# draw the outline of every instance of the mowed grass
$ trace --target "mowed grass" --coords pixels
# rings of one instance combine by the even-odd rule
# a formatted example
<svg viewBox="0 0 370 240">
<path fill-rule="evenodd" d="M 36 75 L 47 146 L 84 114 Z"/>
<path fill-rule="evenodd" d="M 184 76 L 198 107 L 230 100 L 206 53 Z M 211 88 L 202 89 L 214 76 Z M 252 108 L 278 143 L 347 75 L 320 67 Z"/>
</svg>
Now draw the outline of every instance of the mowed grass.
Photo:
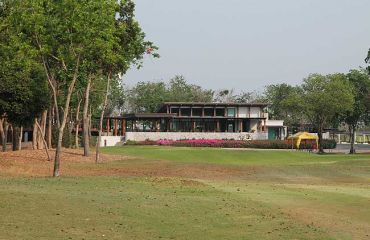
<svg viewBox="0 0 370 240">
<path fill-rule="evenodd" d="M 105 173 L 100 176 L 63 177 L 58 179 L 40 177 L 13 177 L 1 176 L 0 181 L 0 239 L 370 239 L 370 155 L 318 155 L 301 152 L 277 151 L 265 151 L 153 147 L 131 147 L 104 148 L 105 153 L 129 156 L 129 159 L 104 163 L 99 165 L 84 163 L 70 164 L 68 168 L 82 169 L 84 167 Z"/>
</svg>

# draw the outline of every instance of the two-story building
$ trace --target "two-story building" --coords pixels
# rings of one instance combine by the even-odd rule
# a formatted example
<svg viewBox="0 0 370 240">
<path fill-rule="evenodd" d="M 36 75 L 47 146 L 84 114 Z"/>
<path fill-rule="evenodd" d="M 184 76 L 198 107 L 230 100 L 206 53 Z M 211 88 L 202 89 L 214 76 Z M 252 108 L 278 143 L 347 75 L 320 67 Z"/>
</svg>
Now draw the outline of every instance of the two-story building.
<svg viewBox="0 0 370 240">
<path fill-rule="evenodd" d="M 268 105 L 261 103 L 208 103 L 186 102 L 164 102 L 156 113 L 141 113 L 127 114 L 123 116 L 106 118 L 105 128 L 106 128 L 105 136 L 123 136 L 125 140 L 133 140 L 140 141 L 148 139 L 152 140 L 167 139 L 250 139 L 283 139 L 286 134 L 286 129 L 284 128 L 283 121 L 277 120 L 269 120 L 266 110 Z"/>
</svg>

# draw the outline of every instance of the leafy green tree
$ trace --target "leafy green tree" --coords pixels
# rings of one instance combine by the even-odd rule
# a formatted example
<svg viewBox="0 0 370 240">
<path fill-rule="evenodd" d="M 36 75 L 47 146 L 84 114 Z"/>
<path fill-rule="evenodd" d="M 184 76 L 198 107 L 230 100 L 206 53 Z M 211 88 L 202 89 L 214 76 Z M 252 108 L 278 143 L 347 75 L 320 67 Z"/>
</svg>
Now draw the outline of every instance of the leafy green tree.
<svg viewBox="0 0 370 240">
<path fill-rule="evenodd" d="M 236 96 L 234 92 L 234 89 L 222 89 L 217 92 L 216 92 L 213 100 L 214 102 L 223 103 L 231 103 L 236 101 Z"/>
<path fill-rule="evenodd" d="M 205 89 L 199 86 L 187 83 L 183 76 L 176 76 L 170 80 L 168 84 L 164 82 L 140 82 L 127 92 L 128 107 L 127 110 L 129 112 L 155 112 L 163 102 L 208 102 L 212 101 L 213 97 L 213 91 Z"/>
<path fill-rule="evenodd" d="M 348 125 L 350 133 L 350 141 L 351 145 L 350 152 L 352 154 L 356 153 L 355 152 L 354 144 L 355 140 L 355 134 L 358 127 L 359 122 L 361 121 L 363 122 L 367 120 L 369 112 L 368 97 L 370 93 L 370 80 L 369 76 L 366 71 L 362 70 L 352 70 L 346 75 L 352 87 L 354 95 L 354 105 L 352 109 L 344 114 L 344 122 Z"/>
<path fill-rule="evenodd" d="M 235 103 L 260 103 L 265 102 L 265 100 L 261 94 L 255 91 L 251 92 L 247 92 L 243 91 L 239 94 L 235 95 L 234 100 Z"/>
<path fill-rule="evenodd" d="M 3 23 L 0 27 L 0 57 L 1 61 L 0 68 L 0 115 L 6 117 L 6 121 L 11 123 L 13 128 L 13 150 L 17 150 L 19 141 L 15 141 L 19 138 L 21 126 L 28 127 L 32 125 L 35 118 L 39 116 L 47 107 L 49 102 L 48 86 L 41 67 L 38 63 L 36 53 L 27 47 L 29 46 L 20 40 L 22 39 L 13 33 L 11 28 L 6 23 L 7 18 L 12 10 L 10 2 L 5 1 L 0 4 L 0 17 Z"/>
<path fill-rule="evenodd" d="M 188 84 L 183 76 L 179 75 L 178 75 L 171 79 L 170 80 L 168 86 L 168 100 L 166 101 L 181 102 L 208 102 L 212 101 L 213 97 L 213 91 L 211 90 L 206 90 L 202 88 L 199 86 L 191 84 Z"/>
<path fill-rule="evenodd" d="M 153 82 L 139 82 L 136 86 L 129 91 L 129 100 L 131 107 L 132 112 L 154 112 L 157 110 L 161 103 L 165 102 L 168 97 L 168 95 L 165 83 L 161 82 L 157 83 Z"/>
<path fill-rule="evenodd" d="M 290 128 L 298 124 L 302 121 L 302 89 L 297 86 L 293 86 L 283 83 L 284 84 L 268 85 L 265 89 L 264 96 L 267 103 L 269 103 L 269 117 L 272 119 L 280 119 L 284 120 L 284 124 Z"/>
<path fill-rule="evenodd" d="M 367 55 L 366 59 L 365 57 L 365 62 L 369 64 L 370 62 L 370 48 Z M 367 68 L 369 75 L 370 73 L 370 66 L 368 66 Z"/>
<path fill-rule="evenodd" d="M 319 153 L 323 153 L 324 151 L 322 143 L 323 138 L 322 136 L 324 127 L 328 125 L 335 116 L 339 115 L 351 110 L 353 108 L 354 100 L 352 86 L 344 74 L 336 74 L 324 76 L 319 74 L 313 74 L 304 80 L 302 87 L 303 91 L 303 99 L 302 103 L 303 111 L 307 118 L 318 130 L 319 146 Z"/>
<path fill-rule="evenodd" d="M 159 58 L 159 54 L 155 51 L 159 49 L 151 42 L 145 40 L 145 34 L 140 27 L 139 23 L 135 20 L 135 3 L 131 0 L 122 0 L 117 2 L 117 11 L 114 17 L 115 21 L 113 33 L 115 41 L 113 42 L 111 52 L 103 63 L 101 69 L 105 76 L 106 82 L 106 88 L 104 101 L 101 107 L 101 111 L 99 125 L 99 134 L 96 146 L 96 163 L 100 162 L 100 146 L 104 113 L 108 105 L 108 99 L 110 95 L 111 83 L 115 79 L 124 75 L 130 67 L 135 66 L 138 68 L 142 67 L 142 59 L 145 54 L 149 55 L 155 58 Z M 114 83 L 113 87 L 120 86 Z"/>
</svg>

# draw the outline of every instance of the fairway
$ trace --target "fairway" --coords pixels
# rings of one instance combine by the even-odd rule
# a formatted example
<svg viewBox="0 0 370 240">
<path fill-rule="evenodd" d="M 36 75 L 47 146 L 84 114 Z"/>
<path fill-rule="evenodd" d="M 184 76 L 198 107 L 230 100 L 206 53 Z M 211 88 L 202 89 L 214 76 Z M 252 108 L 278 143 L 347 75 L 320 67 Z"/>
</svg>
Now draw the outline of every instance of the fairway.
<svg viewBox="0 0 370 240">
<path fill-rule="evenodd" d="M 98 165 L 89 160 L 82 161 L 62 161 L 63 177 L 55 179 L 46 176 L 51 173 L 52 163 L 36 159 L 30 160 L 0 152 L 0 239 L 370 239 L 370 155 L 365 154 L 352 156 L 336 154 L 320 155 L 304 152 L 291 151 L 235 150 L 200 148 L 178 148 L 148 146 L 108 147 L 102 150 L 107 161 Z"/>
</svg>

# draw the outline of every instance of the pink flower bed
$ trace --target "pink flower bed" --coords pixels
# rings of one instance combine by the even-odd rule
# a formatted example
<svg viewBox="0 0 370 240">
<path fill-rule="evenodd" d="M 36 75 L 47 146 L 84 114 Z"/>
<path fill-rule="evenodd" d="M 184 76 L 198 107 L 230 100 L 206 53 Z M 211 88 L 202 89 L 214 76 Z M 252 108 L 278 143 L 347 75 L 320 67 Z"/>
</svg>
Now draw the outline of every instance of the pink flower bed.
<svg viewBox="0 0 370 240">
<path fill-rule="evenodd" d="M 159 145 L 164 146 L 187 147 L 202 147 L 225 148 L 249 148 L 272 149 L 289 149 L 297 147 L 290 140 L 253 140 L 249 141 L 235 140 L 204 139 L 189 139 L 187 140 L 165 140 L 153 141 L 149 140 L 138 142 L 132 142 L 132 141 L 125 143 L 128 145 Z M 300 149 L 317 149 L 316 142 L 308 142 L 300 145 Z M 335 141 L 331 140 L 325 140 L 323 143 L 326 149 L 332 149 L 336 147 Z"/>
</svg>

